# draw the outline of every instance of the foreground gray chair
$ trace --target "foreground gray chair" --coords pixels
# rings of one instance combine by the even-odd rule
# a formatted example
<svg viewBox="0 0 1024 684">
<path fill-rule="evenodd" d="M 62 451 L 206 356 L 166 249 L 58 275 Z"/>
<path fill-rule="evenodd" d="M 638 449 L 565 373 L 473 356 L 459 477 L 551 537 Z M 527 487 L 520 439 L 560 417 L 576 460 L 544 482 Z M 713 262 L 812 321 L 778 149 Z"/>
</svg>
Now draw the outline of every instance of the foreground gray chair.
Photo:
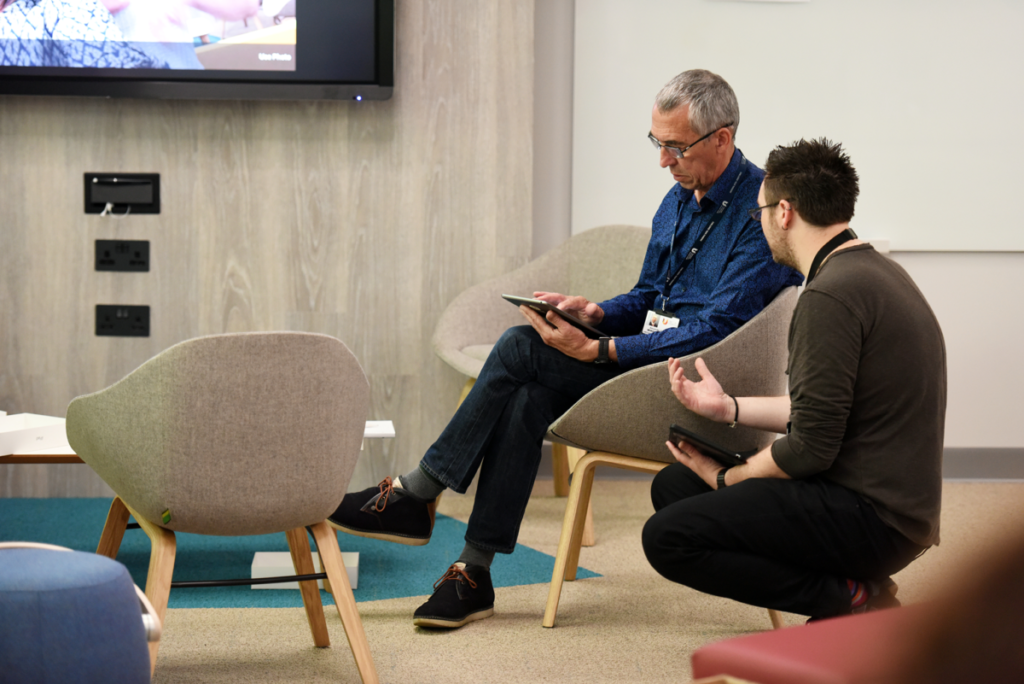
<svg viewBox="0 0 1024 684">
<path fill-rule="evenodd" d="M 468 377 L 459 399 L 460 404 L 472 387 L 492 347 L 509 327 L 527 323 L 518 309 L 500 298 L 503 293 L 529 296 L 535 291 L 547 291 L 584 296 L 593 301 L 601 301 L 629 291 L 637 282 L 651 233 L 650 228 L 624 225 L 610 225 L 591 229 L 577 235 L 522 267 L 469 288 L 457 296 L 443 312 L 436 327 L 432 342 L 436 354 L 451 367 Z M 565 467 L 565 451 L 558 446 L 555 452 L 555 492 L 562 496 L 567 494 L 568 473 Z"/>
<path fill-rule="evenodd" d="M 675 423 L 728 448 L 740 451 L 763 448 L 775 440 L 775 434 L 741 426 L 734 428 L 702 418 L 683 407 L 671 391 L 666 361 L 626 372 L 588 393 L 549 427 L 548 440 L 571 447 L 569 468 L 573 476 L 543 624 L 553 628 L 563 581 L 575 580 L 595 469 L 599 465 L 654 474 L 675 461 L 665 446 L 670 424 Z M 695 358 L 702 357 L 728 394 L 744 396 L 775 396 L 787 393 L 788 329 L 799 291 L 795 286 L 782 291 L 763 311 L 717 344 L 681 359 L 689 377 L 699 379 L 694 369 Z M 769 611 L 774 627 L 782 626 L 781 616 L 775 611 Z"/>
<path fill-rule="evenodd" d="M 217 335 L 189 340 L 167 349 L 106 390 L 72 400 L 67 412 L 67 435 L 72 448 L 116 493 L 96 553 L 115 558 L 130 514 L 151 539 L 152 550 L 145 591 L 162 624 L 166 612 L 176 551 L 175 532 L 230 536 L 285 532 L 297 575 L 314 574 L 307 527 L 314 536 L 362 681 L 377 682 L 377 675 L 334 532 L 325 522 L 346 492 L 359 453 L 369 406 L 369 384 L 355 357 L 340 340 L 324 335 L 285 332 Z M 330 643 L 316 580 L 299 582 L 315 646 L 327 647 Z M 151 664 L 155 669 L 158 643 L 150 644 Z"/>
</svg>

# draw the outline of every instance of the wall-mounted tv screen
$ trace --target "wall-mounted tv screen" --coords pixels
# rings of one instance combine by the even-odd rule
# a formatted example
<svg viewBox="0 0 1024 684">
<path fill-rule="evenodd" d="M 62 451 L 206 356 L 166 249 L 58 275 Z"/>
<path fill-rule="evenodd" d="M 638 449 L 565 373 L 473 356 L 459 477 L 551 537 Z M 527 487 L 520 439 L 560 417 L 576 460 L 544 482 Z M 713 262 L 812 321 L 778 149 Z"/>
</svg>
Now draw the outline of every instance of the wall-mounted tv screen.
<svg viewBox="0 0 1024 684">
<path fill-rule="evenodd" d="M 0 94 L 67 95 L 179 99 L 388 99 L 393 91 L 394 0 L 0 0 Z"/>
</svg>

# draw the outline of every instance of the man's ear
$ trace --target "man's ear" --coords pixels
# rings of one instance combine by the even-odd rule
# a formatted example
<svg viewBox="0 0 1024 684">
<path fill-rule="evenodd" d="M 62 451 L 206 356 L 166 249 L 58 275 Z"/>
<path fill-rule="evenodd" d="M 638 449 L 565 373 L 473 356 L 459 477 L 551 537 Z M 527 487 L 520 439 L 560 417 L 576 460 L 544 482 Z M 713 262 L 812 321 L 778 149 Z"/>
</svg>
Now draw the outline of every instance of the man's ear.
<svg viewBox="0 0 1024 684">
<path fill-rule="evenodd" d="M 796 215 L 795 213 L 795 209 L 789 200 L 784 199 L 779 201 L 778 207 L 781 214 L 779 221 L 779 224 L 782 229 L 787 230 L 793 227 Z"/>
<path fill-rule="evenodd" d="M 733 132 L 731 127 L 729 128 L 723 128 L 718 130 L 715 135 L 716 146 L 720 148 L 727 148 L 733 143 Z"/>
</svg>

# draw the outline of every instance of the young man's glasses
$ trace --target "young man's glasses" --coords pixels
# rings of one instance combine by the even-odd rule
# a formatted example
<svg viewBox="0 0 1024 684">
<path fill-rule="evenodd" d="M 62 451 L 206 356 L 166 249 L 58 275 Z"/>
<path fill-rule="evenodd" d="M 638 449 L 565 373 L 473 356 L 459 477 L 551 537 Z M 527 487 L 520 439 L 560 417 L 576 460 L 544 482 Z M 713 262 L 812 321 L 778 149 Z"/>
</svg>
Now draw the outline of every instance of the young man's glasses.
<svg viewBox="0 0 1024 684">
<path fill-rule="evenodd" d="M 756 207 L 747 211 L 749 215 L 754 221 L 760 222 L 761 218 L 762 212 L 765 209 L 771 208 L 779 205 L 782 200 L 768 205 Z"/>
<path fill-rule="evenodd" d="M 647 137 L 655 148 L 659 150 L 663 148 L 669 152 L 675 159 L 682 159 L 687 151 L 699 143 L 708 138 L 722 128 L 726 128 L 731 127 L 734 123 L 730 122 L 711 131 L 685 147 L 681 148 L 661 143 L 651 132 Z"/>
</svg>

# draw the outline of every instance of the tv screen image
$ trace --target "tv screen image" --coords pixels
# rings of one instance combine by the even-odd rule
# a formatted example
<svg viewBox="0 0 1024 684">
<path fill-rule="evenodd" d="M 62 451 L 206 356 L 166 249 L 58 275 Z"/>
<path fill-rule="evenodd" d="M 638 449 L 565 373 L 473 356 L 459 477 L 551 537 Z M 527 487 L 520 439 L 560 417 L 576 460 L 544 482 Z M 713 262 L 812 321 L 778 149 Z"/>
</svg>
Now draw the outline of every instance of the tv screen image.
<svg viewBox="0 0 1024 684">
<path fill-rule="evenodd" d="M 394 0 L 0 0 L 0 93 L 89 95 L 169 98 L 312 99 L 387 99 L 393 86 Z"/>
</svg>

